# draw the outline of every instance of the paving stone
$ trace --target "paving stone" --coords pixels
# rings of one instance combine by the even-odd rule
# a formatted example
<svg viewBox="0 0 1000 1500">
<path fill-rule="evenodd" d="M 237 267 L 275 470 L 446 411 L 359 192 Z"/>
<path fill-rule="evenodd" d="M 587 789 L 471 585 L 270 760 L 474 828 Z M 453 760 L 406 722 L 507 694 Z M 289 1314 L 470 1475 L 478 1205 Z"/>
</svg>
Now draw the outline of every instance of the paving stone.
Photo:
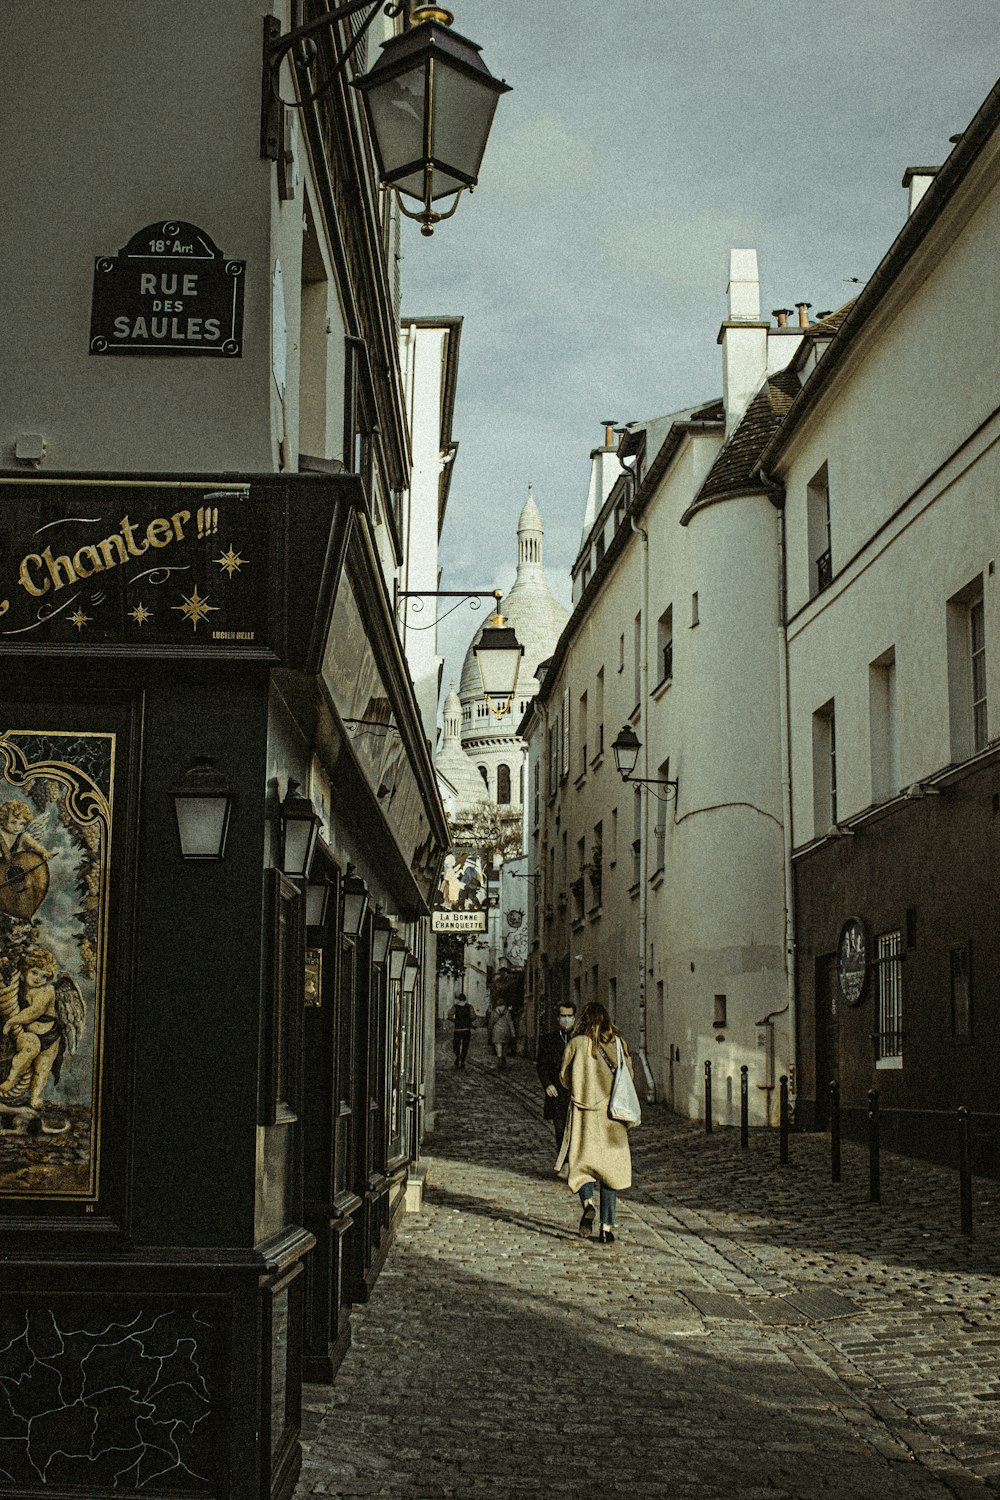
<svg viewBox="0 0 1000 1500">
<path fill-rule="evenodd" d="M 439 1068 L 437 1118 L 422 1213 L 405 1216 L 369 1303 L 352 1314 L 353 1342 L 333 1388 L 307 1387 L 307 1455 L 296 1494 L 395 1500 L 506 1500 L 523 1495 L 765 1500 L 968 1500 L 1000 1493 L 1000 1197 L 993 1184 L 976 1183 L 976 1239 L 960 1236 L 955 1174 L 882 1153 L 882 1208 L 868 1204 L 865 1148 L 843 1142 L 843 1183 L 830 1183 L 828 1145 L 821 1137 L 792 1136 L 789 1168 L 780 1166 L 773 1132 L 755 1132 L 742 1152 L 736 1131 L 705 1132 L 653 1105 L 633 1138 L 635 1188 L 620 1198 L 619 1242 L 608 1248 L 578 1237 L 579 1203 L 552 1171 L 554 1152 L 531 1063 L 517 1058 L 502 1074 L 475 1052 L 466 1071 Z"/>
</svg>

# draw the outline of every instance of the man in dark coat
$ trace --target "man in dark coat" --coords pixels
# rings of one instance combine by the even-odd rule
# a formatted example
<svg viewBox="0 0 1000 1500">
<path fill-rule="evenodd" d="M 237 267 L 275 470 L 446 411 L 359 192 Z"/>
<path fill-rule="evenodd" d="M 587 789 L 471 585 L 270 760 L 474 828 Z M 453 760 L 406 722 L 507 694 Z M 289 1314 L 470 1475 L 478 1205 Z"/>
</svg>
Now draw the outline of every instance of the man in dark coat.
<svg viewBox="0 0 1000 1500">
<path fill-rule="evenodd" d="M 545 1092 L 544 1105 L 544 1118 L 553 1122 L 557 1147 L 562 1143 L 570 1101 L 570 1092 L 559 1083 L 565 1048 L 576 1022 L 576 1007 L 571 1002 L 558 1006 L 558 1029 L 544 1034 L 539 1041 L 536 1069 L 539 1080 Z"/>
</svg>

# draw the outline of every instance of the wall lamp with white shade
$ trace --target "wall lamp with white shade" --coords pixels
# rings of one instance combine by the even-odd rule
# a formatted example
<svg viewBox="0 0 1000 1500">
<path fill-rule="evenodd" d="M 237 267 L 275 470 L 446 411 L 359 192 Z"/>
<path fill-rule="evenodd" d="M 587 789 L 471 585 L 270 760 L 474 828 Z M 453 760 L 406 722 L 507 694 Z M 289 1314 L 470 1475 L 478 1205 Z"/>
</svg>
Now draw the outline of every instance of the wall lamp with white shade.
<svg viewBox="0 0 1000 1500">
<path fill-rule="evenodd" d="M 412 995 L 415 989 L 420 967 L 418 960 L 412 954 L 408 954 L 405 960 L 402 978 L 402 991 L 404 995 Z"/>
<path fill-rule="evenodd" d="M 167 791 L 173 797 L 181 856 L 191 860 L 219 861 L 223 859 L 231 809 L 235 797 L 225 779 L 215 768 L 213 761 L 207 757 L 197 757 L 184 775 Z"/>
<path fill-rule="evenodd" d="M 349 939 L 356 939 L 361 933 L 369 907 L 369 893 L 364 881 L 353 872 L 350 866 L 342 886 L 342 934 Z"/>
<path fill-rule="evenodd" d="M 321 824 L 321 820 L 309 797 L 299 794 L 300 782 L 290 778 L 285 798 L 280 806 L 281 844 L 281 869 L 289 877 L 303 879 L 311 865 Z"/>
<path fill-rule="evenodd" d="M 402 979 L 404 969 L 408 952 L 406 946 L 400 938 L 394 936 L 390 943 L 388 953 L 388 973 L 390 981 L 396 982 Z"/>
<path fill-rule="evenodd" d="M 378 913 L 374 919 L 372 934 L 372 963 L 380 967 L 385 964 L 394 932 L 393 923 L 386 917 Z"/>
<path fill-rule="evenodd" d="M 306 907 L 306 924 L 308 928 L 323 929 L 326 924 L 329 906 L 329 898 L 335 884 L 325 875 L 321 874 L 310 878 L 305 884 Z"/>
</svg>

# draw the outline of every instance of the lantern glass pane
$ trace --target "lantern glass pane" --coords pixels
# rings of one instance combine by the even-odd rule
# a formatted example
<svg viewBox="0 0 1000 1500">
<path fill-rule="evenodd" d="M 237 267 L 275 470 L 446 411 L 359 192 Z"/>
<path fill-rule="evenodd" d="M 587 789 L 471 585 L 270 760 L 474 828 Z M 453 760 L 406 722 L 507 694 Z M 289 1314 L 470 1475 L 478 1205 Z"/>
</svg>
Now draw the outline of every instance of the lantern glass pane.
<svg viewBox="0 0 1000 1500">
<path fill-rule="evenodd" d="M 485 695 L 495 702 L 512 698 L 515 692 L 523 649 L 520 645 L 512 628 L 486 626 L 474 651 L 479 667 Z"/>
<path fill-rule="evenodd" d="M 286 875 L 303 877 L 310 863 L 318 829 L 313 818 L 293 818 L 285 817 L 283 825 L 283 848 L 282 869 Z"/>
<path fill-rule="evenodd" d="M 366 91 L 365 96 L 384 175 L 389 178 L 409 164 L 423 160 L 425 153 L 425 123 L 426 67 L 417 66 L 395 76 L 381 79 Z"/>
<path fill-rule="evenodd" d="M 319 927 L 325 924 L 326 909 L 330 886 L 326 880 L 309 882 L 306 886 L 306 924 L 310 927 Z"/>
<path fill-rule="evenodd" d="M 460 185 L 465 180 L 477 181 L 499 95 L 492 86 L 485 86 L 481 80 L 449 67 L 443 59 L 436 59 L 433 68 L 432 156 L 436 164 L 445 169 L 442 178 L 450 168 L 455 174 L 454 180 Z"/>
<path fill-rule="evenodd" d="M 378 966 L 385 962 L 392 935 L 392 929 L 390 925 L 381 926 L 377 919 L 372 938 L 372 962 Z"/>
<path fill-rule="evenodd" d="M 368 893 L 364 890 L 345 891 L 343 925 L 345 934 L 350 937 L 357 937 L 362 929 L 367 912 L 369 901 Z"/>
<path fill-rule="evenodd" d="M 400 944 L 398 947 L 391 947 L 389 953 L 389 974 L 390 980 L 395 981 L 401 979 L 407 955 L 405 947 Z"/>
<path fill-rule="evenodd" d="M 186 858 L 219 859 L 223 858 L 228 823 L 229 797 L 193 797 L 175 796 L 175 807 L 182 856 Z"/>
</svg>

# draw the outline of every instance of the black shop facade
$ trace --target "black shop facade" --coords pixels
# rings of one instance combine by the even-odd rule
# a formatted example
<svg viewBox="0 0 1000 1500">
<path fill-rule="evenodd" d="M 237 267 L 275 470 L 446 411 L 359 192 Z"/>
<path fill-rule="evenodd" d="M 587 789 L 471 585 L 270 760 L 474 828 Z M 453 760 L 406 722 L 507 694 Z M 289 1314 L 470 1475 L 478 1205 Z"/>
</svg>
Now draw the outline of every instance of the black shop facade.
<svg viewBox="0 0 1000 1500">
<path fill-rule="evenodd" d="M 421 984 L 428 903 L 447 835 L 417 709 L 382 584 L 364 490 L 353 475 L 26 477 L 0 474 L 0 1205 L 5 1293 L 0 1311 L 0 1489 L 22 1496 L 288 1497 L 298 1474 L 301 1380 L 330 1381 L 349 1343 L 351 1306 L 367 1298 L 392 1239 L 421 1134 Z"/>
</svg>

